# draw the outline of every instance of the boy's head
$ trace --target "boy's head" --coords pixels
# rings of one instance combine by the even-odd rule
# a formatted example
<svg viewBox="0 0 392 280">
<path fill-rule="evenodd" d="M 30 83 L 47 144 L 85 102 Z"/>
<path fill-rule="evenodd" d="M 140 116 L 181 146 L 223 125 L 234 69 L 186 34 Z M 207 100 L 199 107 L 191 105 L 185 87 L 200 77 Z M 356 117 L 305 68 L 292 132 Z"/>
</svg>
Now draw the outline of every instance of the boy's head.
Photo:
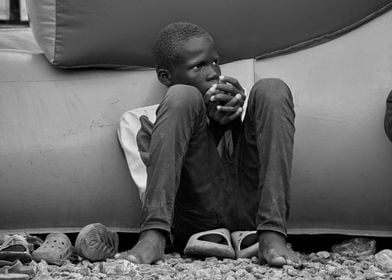
<svg viewBox="0 0 392 280">
<path fill-rule="evenodd" d="M 220 74 L 219 60 L 219 56 L 216 50 L 212 37 L 203 29 L 195 24 L 184 22 L 177 22 L 168 25 L 161 30 L 158 35 L 155 44 L 153 52 L 155 65 L 159 81 L 168 86 L 179 84 L 185 84 L 195 86 L 204 94 L 207 89 L 213 84 L 217 82 Z"/>
</svg>

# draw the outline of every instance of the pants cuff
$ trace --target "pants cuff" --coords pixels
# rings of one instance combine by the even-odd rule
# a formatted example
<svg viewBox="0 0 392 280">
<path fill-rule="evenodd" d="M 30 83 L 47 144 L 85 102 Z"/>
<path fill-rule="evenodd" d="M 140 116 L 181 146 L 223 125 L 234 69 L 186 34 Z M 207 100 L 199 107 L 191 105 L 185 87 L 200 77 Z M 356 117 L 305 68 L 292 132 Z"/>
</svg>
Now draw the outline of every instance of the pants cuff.
<svg viewBox="0 0 392 280">
<path fill-rule="evenodd" d="M 258 234 L 260 234 L 260 232 L 267 231 L 271 231 L 276 232 L 282 234 L 286 239 L 287 237 L 287 231 L 286 229 L 282 229 L 275 227 L 262 226 L 258 226 L 257 229 Z"/>
</svg>

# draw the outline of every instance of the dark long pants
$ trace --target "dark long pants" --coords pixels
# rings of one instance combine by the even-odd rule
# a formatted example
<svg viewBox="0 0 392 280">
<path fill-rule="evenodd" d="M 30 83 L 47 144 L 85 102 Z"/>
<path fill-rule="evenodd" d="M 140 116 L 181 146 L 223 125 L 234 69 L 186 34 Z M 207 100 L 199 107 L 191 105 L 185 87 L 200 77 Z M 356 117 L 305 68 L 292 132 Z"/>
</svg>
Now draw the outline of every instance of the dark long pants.
<svg viewBox="0 0 392 280">
<path fill-rule="evenodd" d="M 147 189 L 141 217 L 141 230 L 158 229 L 173 233 L 175 244 L 178 248 L 183 248 L 189 237 L 197 232 L 224 227 L 231 231 L 242 230 L 270 230 L 286 235 L 286 222 L 289 211 L 290 182 L 294 131 L 294 107 L 291 93 L 286 84 L 278 79 L 262 79 L 256 83 L 250 92 L 246 114 L 240 129 L 238 141 L 231 154 L 225 149 L 221 156 L 218 152 L 213 135 L 209 128 L 205 105 L 201 93 L 194 87 L 183 85 L 176 85 L 169 88 L 157 111 L 157 118 L 152 130 L 150 146 L 150 156 L 147 166 Z"/>
</svg>

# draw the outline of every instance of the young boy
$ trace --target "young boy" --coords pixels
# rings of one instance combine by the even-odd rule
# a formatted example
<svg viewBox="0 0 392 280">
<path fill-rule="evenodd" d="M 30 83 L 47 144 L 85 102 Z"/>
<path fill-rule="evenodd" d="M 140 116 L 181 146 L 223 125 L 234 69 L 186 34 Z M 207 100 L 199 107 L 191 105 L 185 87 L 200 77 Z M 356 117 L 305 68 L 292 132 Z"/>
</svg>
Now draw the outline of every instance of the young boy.
<svg viewBox="0 0 392 280">
<path fill-rule="evenodd" d="M 116 258 L 125 258 L 136 263 L 153 263 L 163 257 L 167 238 L 171 232 L 174 237 L 175 248 L 183 249 L 190 236 L 195 233 L 224 227 L 231 231 L 248 230 L 257 230 L 259 235 L 259 258 L 261 262 L 280 267 L 286 264 L 299 263 L 295 253 L 286 246 L 286 221 L 289 211 L 289 194 L 295 117 L 291 93 L 286 84 L 277 79 L 264 79 L 257 82 L 250 92 L 245 117 L 241 122 L 241 116 L 245 99 L 245 91 L 235 78 L 221 75 L 218 52 L 210 35 L 197 25 L 181 22 L 168 25 L 158 35 L 154 49 L 157 78 L 169 88 L 157 110 L 150 143 L 150 156 L 147 166 L 147 186 L 141 218 L 141 233 L 139 241 L 131 250 L 116 255 Z M 233 153 L 225 151 L 220 156 L 217 146 L 226 130 L 232 131 Z"/>
</svg>

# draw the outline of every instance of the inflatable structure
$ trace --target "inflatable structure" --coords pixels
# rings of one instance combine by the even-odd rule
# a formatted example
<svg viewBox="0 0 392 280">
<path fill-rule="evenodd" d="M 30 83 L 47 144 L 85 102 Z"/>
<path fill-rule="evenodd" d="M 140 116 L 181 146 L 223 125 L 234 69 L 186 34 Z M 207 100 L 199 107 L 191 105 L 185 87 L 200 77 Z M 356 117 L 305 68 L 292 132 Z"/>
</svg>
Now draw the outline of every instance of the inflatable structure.
<svg viewBox="0 0 392 280">
<path fill-rule="evenodd" d="M 31 28 L 0 31 L 0 232 L 26 231 L 32 233 L 53 231 L 76 232 L 89 223 L 100 222 L 118 231 L 138 232 L 141 205 L 138 192 L 117 139 L 117 129 L 121 115 L 128 110 L 158 103 L 165 90 L 156 79 L 150 56 L 153 39 L 160 28 L 169 22 L 183 20 L 194 22 L 204 27 L 214 36 L 223 59 L 223 74 L 235 76 L 248 88 L 258 78 L 279 77 L 289 85 L 293 93 L 296 110 L 296 128 L 292 183 L 292 205 L 288 233 L 313 234 L 336 233 L 356 235 L 392 236 L 392 144 L 385 135 L 383 123 L 386 96 L 392 88 L 392 2 L 379 0 L 327 0 L 273 1 L 204 1 L 186 2 L 178 0 L 159 2 L 147 0 L 142 4 L 127 0 L 55 0 L 28 0 L 28 8 Z M 210 14 L 205 14 L 205 6 L 210 8 Z"/>
</svg>

